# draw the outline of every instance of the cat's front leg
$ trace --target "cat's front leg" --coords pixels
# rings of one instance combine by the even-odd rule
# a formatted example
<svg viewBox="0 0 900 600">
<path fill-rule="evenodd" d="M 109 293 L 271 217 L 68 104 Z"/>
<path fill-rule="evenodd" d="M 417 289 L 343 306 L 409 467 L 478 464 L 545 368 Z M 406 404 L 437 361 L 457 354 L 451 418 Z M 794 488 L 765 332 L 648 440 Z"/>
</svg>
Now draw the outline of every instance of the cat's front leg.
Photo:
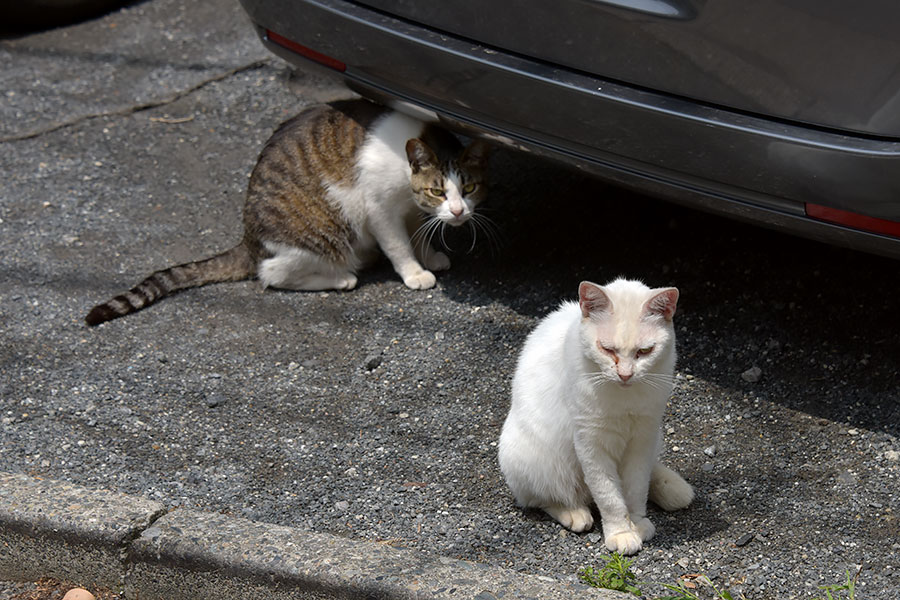
<svg viewBox="0 0 900 600">
<path fill-rule="evenodd" d="M 593 432 L 582 432 L 582 436 L 576 434 L 575 446 L 577 455 L 582 466 L 585 481 L 601 514 L 604 541 L 608 550 L 625 555 L 635 554 L 642 549 L 642 538 L 640 532 L 631 519 L 622 489 L 622 483 L 618 474 L 617 461 L 613 459 L 610 453 L 597 442 Z"/>
<path fill-rule="evenodd" d="M 402 217 L 392 217 L 388 215 L 372 215 L 369 221 L 369 227 L 380 248 L 391 262 L 395 270 L 403 280 L 406 286 L 412 289 L 427 289 L 433 287 L 437 281 L 434 274 L 424 268 L 416 259 Z"/>
<path fill-rule="evenodd" d="M 655 533 L 655 526 L 646 516 L 646 508 L 651 471 L 657 460 L 659 441 L 659 420 L 651 416 L 636 420 L 636 426 L 632 437 L 629 441 L 620 460 L 620 471 L 623 494 L 628 512 L 635 529 L 643 541 L 651 539 Z"/>
<path fill-rule="evenodd" d="M 642 542 L 640 534 L 636 529 L 634 525 L 630 524 L 627 529 L 622 529 L 613 531 L 609 531 L 605 521 L 604 520 L 603 529 L 605 547 L 612 552 L 617 552 L 623 555 L 634 555 L 642 549 Z"/>
<path fill-rule="evenodd" d="M 426 245 L 419 257 L 424 266 L 433 271 L 439 271 L 448 270 L 451 265 L 449 258 L 442 252 L 433 249 L 430 245 Z"/>
</svg>

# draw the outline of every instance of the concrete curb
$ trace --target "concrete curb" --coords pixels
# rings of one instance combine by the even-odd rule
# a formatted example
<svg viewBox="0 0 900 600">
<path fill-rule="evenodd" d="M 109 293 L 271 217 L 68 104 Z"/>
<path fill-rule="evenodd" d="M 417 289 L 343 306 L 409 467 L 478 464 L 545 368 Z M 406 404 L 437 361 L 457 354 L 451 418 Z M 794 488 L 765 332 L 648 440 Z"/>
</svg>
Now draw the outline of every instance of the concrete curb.
<svg viewBox="0 0 900 600">
<path fill-rule="evenodd" d="M 309 532 L 212 513 L 183 509 L 168 511 L 160 503 L 133 496 L 84 488 L 63 482 L 0 472 L 0 578 L 26 581 L 48 576 L 85 586 L 124 589 L 126 596 L 142 600 L 267 599 L 383 598 L 388 599 L 459 598 L 483 600 L 533 598 L 560 600 L 574 597 L 607 600 L 629 597 L 623 594 L 454 559 L 434 558 L 406 549 Z"/>
</svg>

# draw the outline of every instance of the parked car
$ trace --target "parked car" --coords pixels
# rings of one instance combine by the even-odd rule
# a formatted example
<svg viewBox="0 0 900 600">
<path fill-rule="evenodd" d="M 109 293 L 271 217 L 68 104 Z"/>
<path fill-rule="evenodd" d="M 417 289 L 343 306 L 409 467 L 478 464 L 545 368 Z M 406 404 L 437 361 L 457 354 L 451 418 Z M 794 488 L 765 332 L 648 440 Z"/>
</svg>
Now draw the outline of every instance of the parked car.
<svg viewBox="0 0 900 600">
<path fill-rule="evenodd" d="M 518 148 L 574 164 L 603 178 L 687 205 L 830 242 L 900 258 L 900 3 L 884 0 L 858 2 L 705 0 L 443 0 L 435 3 L 406 0 L 240 0 L 267 47 L 294 64 L 318 63 L 340 77 L 357 93 L 412 113 L 434 115 L 460 132 L 487 137 Z"/>
</svg>

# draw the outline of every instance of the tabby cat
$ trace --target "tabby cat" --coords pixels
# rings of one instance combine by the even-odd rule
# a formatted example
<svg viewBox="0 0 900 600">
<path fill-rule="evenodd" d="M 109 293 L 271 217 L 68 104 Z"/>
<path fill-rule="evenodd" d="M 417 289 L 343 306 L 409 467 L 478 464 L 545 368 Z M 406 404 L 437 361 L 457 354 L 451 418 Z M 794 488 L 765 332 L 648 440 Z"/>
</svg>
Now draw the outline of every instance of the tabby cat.
<svg viewBox="0 0 900 600">
<path fill-rule="evenodd" d="M 450 132 L 364 100 L 350 100 L 310 107 L 282 125 L 267 142 L 252 173 L 245 202 L 243 239 L 238 245 L 218 255 L 155 272 L 134 288 L 92 309 L 86 318 L 87 325 L 95 325 L 135 312 L 176 291 L 215 282 L 244 280 L 257 275 L 265 287 L 299 290 L 353 289 L 357 282 L 356 272 L 376 257 L 379 246 L 409 289 L 433 288 L 436 280 L 432 272 L 449 268 L 449 257 L 431 247 L 430 240 L 443 225 L 456 226 L 469 222 L 485 193 L 484 172 L 488 146 L 478 139 L 465 148 Z M 413 244 L 410 237 L 421 236 L 419 243 Z"/>
</svg>

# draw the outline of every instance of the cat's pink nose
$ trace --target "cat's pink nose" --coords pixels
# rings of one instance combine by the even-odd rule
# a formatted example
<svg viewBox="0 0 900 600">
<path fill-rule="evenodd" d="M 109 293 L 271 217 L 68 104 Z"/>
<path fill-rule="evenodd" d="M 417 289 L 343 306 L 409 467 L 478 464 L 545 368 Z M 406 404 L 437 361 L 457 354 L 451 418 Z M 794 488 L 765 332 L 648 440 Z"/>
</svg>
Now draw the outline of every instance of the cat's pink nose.
<svg viewBox="0 0 900 600">
<path fill-rule="evenodd" d="M 619 376 L 623 383 L 627 382 L 632 378 L 633 374 L 629 373 L 619 373 Z"/>
<path fill-rule="evenodd" d="M 464 208 L 460 206 L 461 207 L 451 207 L 450 210 L 452 214 L 456 217 L 460 217 L 463 213 L 464 212 Z"/>
</svg>

